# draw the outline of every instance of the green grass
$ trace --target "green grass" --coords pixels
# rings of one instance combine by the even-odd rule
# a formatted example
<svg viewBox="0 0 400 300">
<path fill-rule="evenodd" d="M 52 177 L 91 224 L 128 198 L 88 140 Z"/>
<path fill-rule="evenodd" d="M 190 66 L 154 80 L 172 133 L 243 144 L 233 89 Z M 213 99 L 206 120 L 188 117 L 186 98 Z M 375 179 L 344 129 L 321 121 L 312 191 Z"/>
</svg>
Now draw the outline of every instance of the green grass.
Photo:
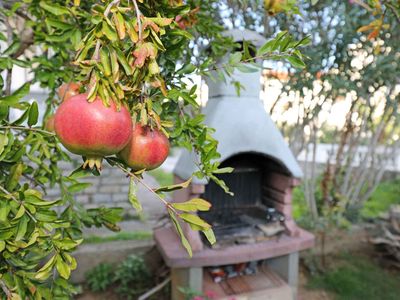
<svg viewBox="0 0 400 300">
<path fill-rule="evenodd" d="M 151 232 L 143 231 L 137 231 L 135 232 L 120 232 L 113 235 L 107 236 L 98 236 L 92 235 L 84 238 L 84 243 L 89 243 L 87 244 L 94 243 L 102 243 L 114 241 L 133 240 L 146 240 L 152 238 L 152 234 Z"/>
<path fill-rule="evenodd" d="M 361 209 L 357 208 L 355 212 L 347 211 L 347 218 L 352 214 L 357 214 L 354 219 L 358 219 L 359 216 L 364 219 L 372 219 L 378 217 L 382 213 L 386 212 L 392 204 L 400 204 L 400 179 L 394 179 L 396 180 L 387 181 L 380 183 L 377 188 L 372 194 L 370 198 L 366 201 Z M 293 191 L 293 218 L 301 225 L 307 228 L 311 228 L 310 219 L 310 214 L 308 210 L 308 206 L 301 187 L 296 187 Z M 318 183 L 316 199 L 320 199 L 321 195 L 319 180 Z M 353 221 L 355 220 L 349 219 Z"/>
<path fill-rule="evenodd" d="M 310 288 L 327 290 L 333 294 L 336 300 L 394 300 L 400 299 L 400 273 L 395 274 L 381 268 L 375 264 L 370 259 L 363 257 L 351 255 L 346 255 L 341 258 L 337 267 L 321 276 L 312 277 L 309 282 Z"/>
<path fill-rule="evenodd" d="M 161 186 L 165 186 L 172 185 L 173 183 L 173 174 L 168 172 L 163 171 L 163 170 L 159 168 L 154 170 L 148 171 L 148 174 L 155 178 L 160 185 Z"/>
<path fill-rule="evenodd" d="M 380 184 L 374 192 L 361 210 L 361 216 L 364 218 L 376 218 L 380 213 L 385 212 L 389 209 L 390 205 L 395 204 L 400 204 L 400 179 L 396 179 L 396 180 L 384 182 Z"/>
</svg>

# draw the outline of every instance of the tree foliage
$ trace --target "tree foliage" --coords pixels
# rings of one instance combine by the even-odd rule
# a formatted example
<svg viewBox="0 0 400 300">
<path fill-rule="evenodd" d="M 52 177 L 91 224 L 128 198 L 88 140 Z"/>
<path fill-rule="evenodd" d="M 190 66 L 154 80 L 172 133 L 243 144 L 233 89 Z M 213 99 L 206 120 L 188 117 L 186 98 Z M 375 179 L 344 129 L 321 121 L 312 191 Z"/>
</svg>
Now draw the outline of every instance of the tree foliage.
<svg viewBox="0 0 400 300">
<path fill-rule="evenodd" d="M 194 176 L 217 179 L 214 174 L 232 170 L 228 168 L 219 169 L 217 143 L 212 136 L 212 129 L 205 126 L 196 97 L 196 86 L 189 85 L 186 77 L 191 74 L 206 75 L 215 70 L 221 79 L 226 80 L 236 68 L 244 68 L 242 62 L 252 62 L 246 42 L 242 53 L 229 53 L 238 47 L 230 38 L 221 34 L 224 27 L 216 21 L 219 10 L 219 1 L 188 1 L 168 0 L 158 1 L 112 0 L 104 1 L 27 0 L 25 1 L 1 1 L 0 21 L 4 32 L 0 33 L 1 46 L 0 67 L 2 74 L 0 78 L 0 265 L 0 297 L 10 299 L 67 299 L 75 290 L 67 281 L 77 264 L 71 253 L 82 241 L 82 228 L 93 226 L 104 226 L 117 231 L 122 210 L 118 208 L 85 209 L 74 199 L 74 194 L 87 188 L 89 184 L 78 181 L 81 177 L 101 175 L 98 170 L 77 169 L 69 175 L 62 174 L 58 167 L 60 161 L 71 161 L 54 134 L 45 130 L 39 121 L 53 113 L 61 101 L 56 95 L 56 90 L 62 83 L 83 82 L 81 92 L 86 92 L 90 102 L 97 94 L 107 106 L 111 101 L 128 106 L 134 120 L 161 130 L 168 135 L 173 144 L 189 149 L 197 154 L 199 170 Z M 193 199 L 181 205 L 168 203 L 162 193 L 185 187 L 189 184 L 189 180 L 185 183 L 152 190 L 165 205 L 189 254 L 191 249 L 180 227 L 180 222 L 188 222 L 193 229 L 203 231 L 211 243 L 216 241 L 209 225 L 194 214 L 197 210 L 207 210 L 211 206 L 203 199 Z M 286 59 L 303 67 L 303 55 L 297 50 L 303 43 L 296 41 L 285 32 L 273 38 L 264 48 L 259 58 Z M 105 161 L 130 176 L 129 200 L 135 208 L 140 209 L 140 203 L 136 196 L 136 184 L 142 183 L 141 171 L 132 172 L 116 157 L 107 157 Z M 49 91 L 44 116 L 39 110 L 37 101 L 26 101 L 32 84 L 38 84 Z M 12 74 L 17 66 L 31 71 L 31 79 L 16 90 L 11 92 Z M 59 186 L 61 198 L 50 201 L 45 188 Z M 229 62 L 219 65 L 222 56 L 230 56 Z M 12 111 L 21 111 L 21 118 L 12 118 Z M 217 182 L 228 192 L 222 180 Z"/>
</svg>

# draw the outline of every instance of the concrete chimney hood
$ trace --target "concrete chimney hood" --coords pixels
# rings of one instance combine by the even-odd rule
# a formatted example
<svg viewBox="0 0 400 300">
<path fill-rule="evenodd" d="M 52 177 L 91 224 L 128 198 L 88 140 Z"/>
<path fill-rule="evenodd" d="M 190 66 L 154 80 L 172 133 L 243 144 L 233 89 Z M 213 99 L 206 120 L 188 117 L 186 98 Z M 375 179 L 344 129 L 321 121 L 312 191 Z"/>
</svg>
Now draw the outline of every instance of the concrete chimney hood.
<svg viewBox="0 0 400 300">
<path fill-rule="evenodd" d="M 203 111 L 206 125 L 215 129 L 214 138 L 219 142 L 218 150 L 221 155 L 221 162 L 237 154 L 248 153 L 260 154 L 279 163 L 287 172 L 289 176 L 299 178 L 303 176 L 302 171 L 286 142 L 269 115 L 265 110 L 260 99 L 260 72 L 250 73 L 243 73 L 236 70 L 232 78 L 240 82 L 246 89 L 241 91 L 240 98 L 237 94 L 233 86 L 228 83 L 206 80 L 209 87 L 209 99 Z M 174 174 L 184 180 L 190 178 L 193 172 L 198 171 L 195 162 L 195 154 L 184 149 L 174 170 Z M 225 34 L 233 37 L 234 41 L 238 42 L 248 39 L 258 48 L 264 43 L 264 38 L 251 31 L 232 30 Z M 206 179 L 194 178 L 193 183 L 198 184 L 207 184 Z"/>
</svg>

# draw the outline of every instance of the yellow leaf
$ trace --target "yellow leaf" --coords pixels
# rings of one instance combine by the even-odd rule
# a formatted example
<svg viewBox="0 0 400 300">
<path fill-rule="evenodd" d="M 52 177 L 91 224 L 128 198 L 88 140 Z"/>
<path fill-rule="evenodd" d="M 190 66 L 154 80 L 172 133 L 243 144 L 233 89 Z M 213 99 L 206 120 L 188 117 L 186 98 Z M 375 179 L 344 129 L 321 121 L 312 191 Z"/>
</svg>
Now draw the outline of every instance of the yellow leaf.
<svg viewBox="0 0 400 300">
<path fill-rule="evenodd" d="M 363 26 L 359 28 L 358 28 L 357 32 L 362 32 L 370 30 L 371 30 L 375 27 L 372 25 L 367 25 Z"/>
</svg>

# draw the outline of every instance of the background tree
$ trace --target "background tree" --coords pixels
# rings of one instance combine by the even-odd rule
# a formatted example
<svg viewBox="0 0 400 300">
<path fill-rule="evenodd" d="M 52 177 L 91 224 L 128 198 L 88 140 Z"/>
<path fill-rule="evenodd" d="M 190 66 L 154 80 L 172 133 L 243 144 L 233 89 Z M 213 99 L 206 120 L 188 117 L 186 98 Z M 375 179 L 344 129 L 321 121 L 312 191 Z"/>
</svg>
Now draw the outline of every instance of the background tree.
<svg viewBox="0 0 400 300">
<path fill-rule="evenodd" d="M 230 26 L 240 28 L 252 28 L 267 36 L 287 28 L 289 33 L 300 39 L 310 35 L 312 47 L 308 47 L 302 52 L 309 58 L 306 69 L 296 70 L 285 64 L 273 65 L 279 72 L 268 72 L 269 80 L 264 87 L 266 106 L 286 137 L 293 152 L 297 155 L 303 154 L 305 176 L 302 188 L 308 209 L 302 218 L 321 232 L 321 244 L 323 248 L 326 229 L 332 226 L 348 226 L 349 222 L 357 219 L 361 209 L 382 179 L 387 166 L 394 165 L 399 153 L 399 119 L 398 115 L 399 101 L 399 34 L 399 1 L 360 1 L 353 1 L 298 1 L 298 14 L 276 14 L 272 11 L 263 15 L 250 12 L 262 5 L 261 1 L 226 1 L 224 5 L 231 7 L 232 14 L 224 14 L 225 20 Z M 332 145 L 322 176 L 317 162 L 318 146 L 322 143 L 328 143 Z M 270 91 L 271 85 L 280 87 L 279 96 L 274 100 Z M 244 18 L 234 18 L 234 14 L 241 10 L 248 12 Z"/>
<path fill-rule="evenodd" d="M 214 20 L 220 5 L 218 1 L 146 1 L 116 0 L 104 1 L 26 0 L 26 1 L 1 1 L 0 22 L 1 30 L 0 87 L 0 297 L 10 299 L 67 299 L 75 290 L 67 281 L 72 270 L 76 268 L 76 261 L 71 253 L 82 241 L 82 227 L 106 226 L 112 230 L 118 230 L 117 222 L 121 219 L 121 209 L 115 208 L 84 209 L 74 198 L 73 194 L 86 188 L 89 184 L 78 182 L 84 176 L 100 176 L 99 171 L 79 168 L 67 176 L 58 169 L 58 162 L 71 159 L 60 145 L 56 136 L 39 125 L 40 114 L 37 102 L 25 101 L 32 83 L 38 83 L 49 91 L 44 119 L 54 112 L 62 100 L 56 96 L 56 89 L 63 83 L 82 82 L 81 92 L 87 92 L 89 102 L 98 95 L 105 104 L 128 105 L 134 121 L 163 131 L 174 145 L 185 147 L 196 152 L 199 160 L 199 171 L 194 175 L 215 180 L 223 189 L 228 189 L 214 174 L 232 171 L 230 168 L 219 169 L 217 143 L 212 137 L 212 130 L 202 124 L 203 117 L 196 99 L 196 86 L 189 86 L 183 78 L 189 74 L 205 75 L 214 70 L 223 78 L 230 75 L 236 66 L 251 60 L 245 43 L 244 52 L 227 53 L 238 46 L 220 33 L 225 28 Z M 216 241 L 209 225 L 191 212 L 209 209 L 209 204 L 201 199 L 192 199 L 187 203 L 173 204 L 166 201 L 162 193 L 187 186 L 191 180 L 184 183 L 152 190 L 165 205 L 188 253 L 192 254 L 190 247 L 180 228 L 180 221 L 188 222 L 193 229 L 202 231 L 211 242 Z M 302 60 L 302 54 L 296 49 L 302 45 L 285 33 L 275 37 L 259 54 L 266 57 Z M 105 157 L 108 163 L 130 176 L 129 200 L 138 211 L 141 207 L 135 193 L 139 181 L 150 189 L 142 180 L 142 170 L 130 171 L 123 162 L 114 157 Z M 32 80 L 11 92 L 13 70 L 15 65 L 32 71 Z M 61 198 L 54 201 L 47 201 L 46 187 L 55 185 L 61 189 Z M 230 55 L 229 61 L 219 66 L 215 63 L 224 55 Z M 11 112 L 17 110 L 23 113 L 18 119 L 12 117 Z"/>
</svg>

